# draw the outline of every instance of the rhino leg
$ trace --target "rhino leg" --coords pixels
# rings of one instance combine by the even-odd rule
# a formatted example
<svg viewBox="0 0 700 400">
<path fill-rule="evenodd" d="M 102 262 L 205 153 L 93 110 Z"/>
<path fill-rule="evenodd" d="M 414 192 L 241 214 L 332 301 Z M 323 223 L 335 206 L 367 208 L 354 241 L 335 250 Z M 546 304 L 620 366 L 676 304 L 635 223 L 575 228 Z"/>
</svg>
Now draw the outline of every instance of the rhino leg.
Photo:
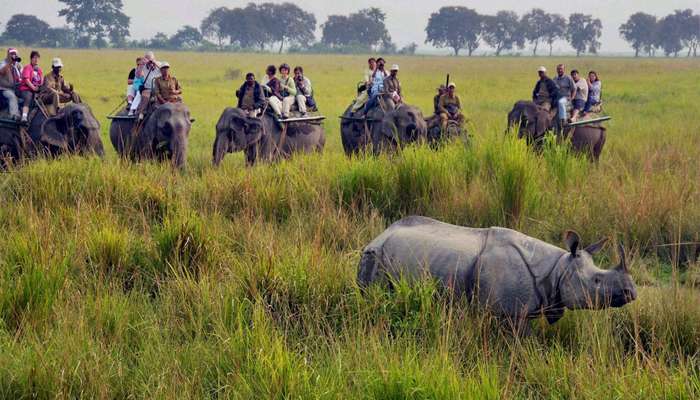
<svg viewBox="0 0 700 400">
<path fill-rule="evenodd" d="M 364 289 L 376 280 L 378 270 L 380 266 L 380 262 L 375 250 L 365 250 L 362 255 L 359 266 L 357 281 L 359 286 Z"/>
</svg>

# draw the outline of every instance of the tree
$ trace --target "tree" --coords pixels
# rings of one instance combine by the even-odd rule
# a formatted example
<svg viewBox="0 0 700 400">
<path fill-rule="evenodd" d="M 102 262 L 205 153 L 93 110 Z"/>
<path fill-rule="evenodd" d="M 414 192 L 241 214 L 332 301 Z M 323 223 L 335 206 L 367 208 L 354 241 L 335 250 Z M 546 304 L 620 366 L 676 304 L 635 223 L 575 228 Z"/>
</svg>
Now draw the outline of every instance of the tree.
<svg viewBox="0 0 700 400">
<path fill-rule="evenodd" d="M 227 35 L 224 28 L 224 22 L 230 10 L 225 7 L 220 7 L 210 11 L 209 15 L 200 23 L 200 30 L 203 36 L 203 37 L 215 40 L 218 44 L 219 50 L 223 49 L 223 42 Z"/>
<path fill-rule="evenodd" d="M 38 18 L 36 16 L 23 14 L 17 14 L 12 16 L 6 25 L 6 29 L 3 35 L 2 35 L 5 40 L 15 41 L 29 45 L 38 44 L 46 40 L 50 28 L 49 24 Z"/>
<path fill-rule="evenodd" d="M 501 52 L 505 50 L 511 50 L 516 46 L 520 48 L 524 47 L 524 39 L 521 33 L 519 17 L 515 12 L 509 11 L 500 11 L 494 16 L 484 16 L 484 29 L 483 38 L 486 43 L 495 49 L 496 56 L 500 56 Z"/>
<path fill-rule="evenodd" d="M 109 37 L 112 43 L 125 43 L 125 38 L 129 36 L 129 30 L 130 18 L 122 12 L 123 4 L 121 0 L 60 0 L 58 1 L 66 5 L 59 12 L 59 16 L 65 17 L 68 24 L 72 26 L 78 36 L 87 38 L 88 42 L 94 39 L 96 43 L 100 43 L 104 42 L 104 38 Z"/>
<path fill-rule="evenodd" d="M 683 10 L 675 10 L 674 17 L 677 22 L 682 45 L 688 49 L 687 57 L 689 57 L 693 54 L 697 55 L 697 49 L 700 44 L 700 15 L 694 15 L 692 9 L 687 9 Z"/>
<path fill-rule="evenodd" d="M 535 8 L 523 16 L 521 22 L 524 38 L 533 45 L 533 56 L 536 56 L 539 45 L 539 43 L 545 39 L 548 25 L 550 24 L 550 17 L 543 9 Z"/>
<path fill-rule="evenodd" d="M 398 54 L 403 55 L 415 55 L 418 46 L 414 41 L 398 50 Z"/>
<path fill-rule="evenodd" d="M 358 11 L 347 16 L 337 15 L 330 15 L 325 23 L 321 26 L 322 30 L 322 43 L 332 48 L 347 47 L 354 47 L 360 50 L 366 50 L 371 51 L 382 48 L 392 48 L 391 38 L 385 25 L 385 15 L 379 8 L 370 8 Z"/>
<path fill-rule="evenodd" d="M 567 23 L 566 19 L 562 16 L 558 14 L 547 14 L 547 23 L 543 32 L 543 38 L 544 42 L 548 44 L 549 48 L 549 56 L 552 57 L 553 45 L 555 41 L 566 38 Z"/>
<path fill-rule="evenodd" d="M 683 38 L 683 30 L 680 19 L 678 14 L 670 14 L 660 20 L 658 24 L 657 46 L 663 49 L 666 56 L 672 56 L 677 57 L 679 53 L 683 48 L 682 40 Z"/>
<path fill-rule="evenodd" d="M 311 43 L 314 39 L 314 33 L 316 29 L 316 19 L 313 14 L 304 11 L 296 5 L 291 3 L 274 4 L 272 3 L 266 3 L 262 5 L 267 7 L 272 17 L 272 21 L 276 21 L 270 27 L 272 39 L 280 44 L 278 53 L 282 53 L 285 43 L 293 45 L 301 45 Z"/>
<path fill-rule="evenodd" d="M 52 48 L 70 48 L 76 46 L 76 38 L 73 32 L 70 28 L 66 27 L 59 27 L 57 28 L 49 28 L 48 32 L 45 39 L 41 44 L 44 46 Z"/>
<path fill-rule="evenodd" d="M 151 47 L 157 49 L 163 49 L 167 48 L 169 44 L 169 39 L 168 37 L 165 33 L 159 32 L 154 35 L 154 36 L 149 42 L 149 46 L 147 47 Z"/>
<path fill-rule="evenodd" d="M 483 29 L 482 25 L 483 19 L 475 10 L 460 6 L 442 7 L 435 13 L 431 14 L 426 29 L 426 44 L 431 44 L 437 47 L 448 47 L 453 49 L 455 56 L 458 56 L 461 49 L 466 48 L 470 56 L 478 47 Z"/>
<path fill-rule="evenodd" d="M 169 47 L 176 49 L 194 49 L 200 46 L 204 39 L 202 35 L 197 28 L 188 25 L 182 28 L 174 35 L 168 40 Z"/>
<path fill-rule="evenodd" d="M 619 27 L 619 31 L 622 38 L 630 44 L 635 51 L 635 57 L 639 56 L 640 51 L 646 50 L 649 55 L 651 55 L 651 50 L 655 45 L 655 38 L 657 31 L 657 19 L 655 16 L 641 12 L 639 12 L 630 16 L 627 21 Z"/>
<path fill-rule="evenodd" d="M 587 51 L 591 53 L 596 54 L 600 46 L 599 39 L 602 33 L 602 24 L 600 19 L 594 19 L 591 15 L 587 15 L 579 13 L 570 14 L 567 30 L 567 38 L 572 47 L 576 50 L 577 56 Z"/>
</svg>

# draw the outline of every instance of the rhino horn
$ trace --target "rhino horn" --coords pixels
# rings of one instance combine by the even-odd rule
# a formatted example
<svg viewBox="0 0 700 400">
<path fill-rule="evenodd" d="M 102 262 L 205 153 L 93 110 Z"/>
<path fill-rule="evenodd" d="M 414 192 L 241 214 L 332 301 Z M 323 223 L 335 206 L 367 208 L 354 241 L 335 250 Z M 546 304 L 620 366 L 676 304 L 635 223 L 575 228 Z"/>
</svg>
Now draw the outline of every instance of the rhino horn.
<svg viewBox="0 0 700 400">
<path fill-rule="evenodd" d="M 618 250 L 620 261 L 619 265 L 615 268 L 621 272 L 627 273 L 629 272 L 626 260 L 626 255 L 624 247 L 621 243 L 619 244 L 618 245 Z"/>
<path fill-rule="evenodd" d="M 603 249 L 608 240 L 608 238 L 603 238 L 597 242 L 590 245 L 585 248 L 586 251 L 590 254 L 595 254 L 599 252 L 599 251 Z"/>
<path fill-rule="evenodd" d="M 567 247 L 570 251 L 572 255 L 577 256 L 577 250 L 579 246 L 580 242 L 580 238 L 579 234 L 572 230 L 565 231 L 564 240 Z"/>
</svg>

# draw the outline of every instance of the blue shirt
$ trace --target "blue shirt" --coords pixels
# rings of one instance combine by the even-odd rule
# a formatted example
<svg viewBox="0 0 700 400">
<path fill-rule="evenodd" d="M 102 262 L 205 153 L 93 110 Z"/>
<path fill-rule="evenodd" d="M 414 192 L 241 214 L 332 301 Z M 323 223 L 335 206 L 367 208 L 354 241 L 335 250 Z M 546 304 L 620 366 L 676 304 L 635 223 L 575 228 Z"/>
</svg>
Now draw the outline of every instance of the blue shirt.
<svg viewBox="0 0 700 400">
<path fill-rule="evenodd" d="M 377 69 L 374 73 L 372 79 L 371 96 L 375 96 L 379 93 L 383 92 L 384 88 L 384 80 L 388 74 L 384 71 L 381 71 Z"/>
</svg>

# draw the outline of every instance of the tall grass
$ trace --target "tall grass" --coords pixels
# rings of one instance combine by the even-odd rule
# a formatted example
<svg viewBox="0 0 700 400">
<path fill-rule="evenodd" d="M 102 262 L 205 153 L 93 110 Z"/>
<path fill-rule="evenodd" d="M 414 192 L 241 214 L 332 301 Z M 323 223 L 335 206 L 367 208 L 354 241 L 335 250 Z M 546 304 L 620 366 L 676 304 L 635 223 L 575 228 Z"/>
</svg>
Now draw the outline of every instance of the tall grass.
<svg viewBox="0 0 700 400">
<path fill-rule="evenodd" d="M 278 164 L 245 168 L 241 155 L 229 155 L 218 170 L 209 166 L 214 123 L 230 92 L 208 80 L 233 67 L 244 71 L 273 62 L 266 56 L 207 55 L 212 68 L 205 71 L 183 54 L 167 54 L 195 116 L 188 169 L 175 173 L 164 164 L 125 164 L 109 151 L 106 161 L 68 157 L 34 163 L 0 176 L 0 393 L 0 398 L 467 398 L 697 398 L 700 394 L 700 299 L 696 243 L 700 229 L 700 168 L 693 136 L 700 128 L 700 119 L 689 99 L 700 70 L 693 61 L 656 61 L 640 64 L 619 60 L 579 60 L 580 69 L 593 65 L 606 72 L 607 108 L 614 117 L 601 163 L 596 166 L 558 146 L 546 146 L 541 155 L 534 154 L 521 142 L 502 134 L 504 116 L 515 97 L 528 97 L 531 79 L 517 78 L 517 70 L 533 70 L 540 60 L 475 60 L 416 58 L 401 60 L 407 97 L 427 110 L 434 84 L 417 76 L 433 76 L 448 68 L 468 93 L 462 97 L 474 124 L 470 144 L 453 143 L 438 151 L 411 146 L 392 156 L 347 158 L 341 153 L 336 120 L 327 121 L 328 145 L 323 155 L 300 156 Z M 399 280 L 392 292 L 376 286 L 362 293 L 354 283 L 360 250 L 391 222 L 414 213 L 469 226 L 509 226 L 558 245 L 564 229 L 576 229 L 587 243 L 607 235 L 630 249 L 632 272 L 640 287 L 638 300 L 620 310 L 569 312 L 554 326 L 535 320 L 531 337 L 515 337 L 492 317 L 427 283 L 412 285 Z M 320 104 L 329 117 L 341 114 L 356 79 L 347 64 L 363 60 L 352 57 L 290 59 L 315 65 L 307 69 L 319 89 Z M 108 111 L 118 91 L 103 76 L 123 80 L 119 64 L 123 52 L 65 52 L 66 65 L 87 65 L 99 57 L 109 71 L 80 70 L 79 88 L 98 114 Z M 606 268 L 615 257 L 609 250 L 597 259 Z"/>
</svg>

